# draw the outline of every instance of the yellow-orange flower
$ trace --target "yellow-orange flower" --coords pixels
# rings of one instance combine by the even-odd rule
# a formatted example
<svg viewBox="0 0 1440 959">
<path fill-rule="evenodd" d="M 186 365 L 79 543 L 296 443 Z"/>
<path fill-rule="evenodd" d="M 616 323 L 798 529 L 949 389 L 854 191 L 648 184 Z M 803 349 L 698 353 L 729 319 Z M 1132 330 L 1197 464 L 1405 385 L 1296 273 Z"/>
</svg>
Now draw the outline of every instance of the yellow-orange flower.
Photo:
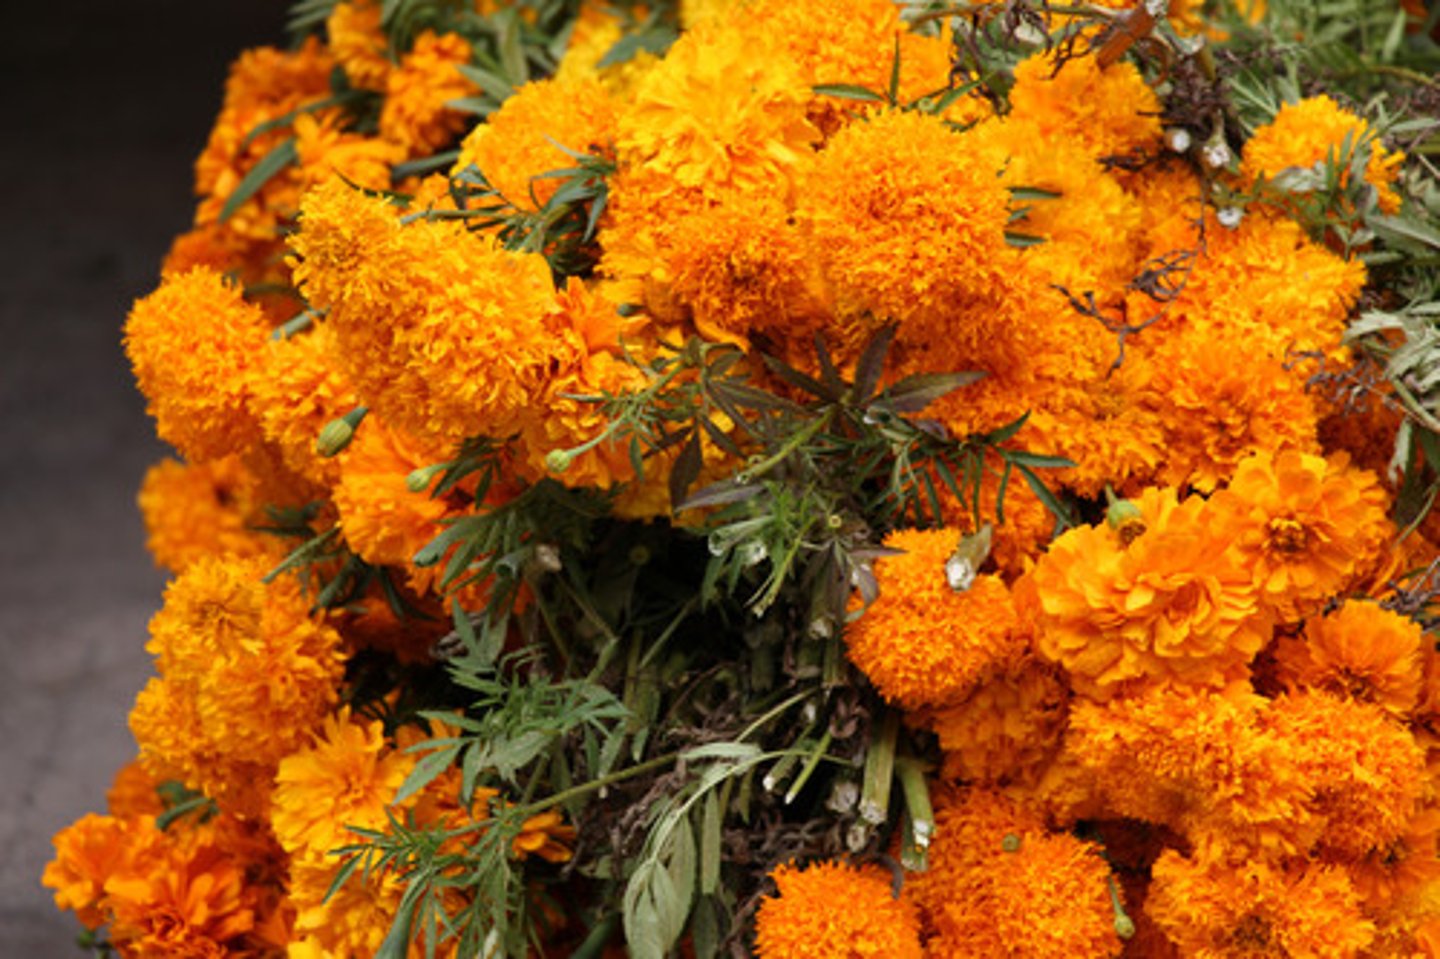
<svg viewBox="0 0 1440 959">
<path fill-rule="evenodd" d="M 309 603 L 291 577 L 260 582 L 270 565 L 262 560 L 207 558 L 191 565 L 167 587 L 164 607 L 152 618 L 148 650 L 157 656 L 158 676 L 138 696 L 130 721 L 145 763 L 157 776 L 178 778 L 243 813 L 262 802 L 278 760 L 297 749 L 334 704 L 343 667 L 339 652 L 339 635 L 329 626 L 309 618 Z"/>
<path fill-rule="evenodd" d="M 706 25 L 687 31 L 640 83 L 619 123 L 617 141 L 621 166 L 644 165 L 648 171 L 680 188 L 695 188 L 709 198 L 720 199 L 734 189 L 768 188 L 787 181 L 819 136 L 804 114 L 809 91 L 787 59 L 772 57 L 741 32 Z"/>
<path fill-rule="evenodd" d="M 1058 65 L 1054 54 L 1035 53 L 1015 66 L 1015 84 L 1009 95 L 1012 115 L 1036 127 L 1047 138 L 1058 135 L 1080 141 L 1093 159 L 1120 156 L 1151 147 L 1159 140 L 1161 106 L 1156 95 L 1133 65 L 1122 61 L 1102 69 L 1093 56 L 1073 57 Z"/>
<path fill-rule="evenodd" d="M 467 115 L 447 106 L 448 102 L 477 94 L 480 88 L 456 69 L 471 60 L 471 46 L 461 35 L 453 33 L 438 34 L 431 30 L 425 30 L 416 37 L 412 47 L 386 77 L 385 97 L 379 120 L 380 137 L 403 147 L 410 156 L 425 156 L 442 149 L 467 126 Z"/>
<path fill-rule="evenodd" d="M 1080 699 L 1072 706 L 1067 744 L 1071 752 L 1092 775 L 1112 813 L 1171 827 L 1199 848 L 1219 848 L 1265 859 L 1307 854 L 1326 823 L 1312 814 L 1309 802 L 1314 783 L 1286 740 L 1271 733 L 1260 720 L 1267 702 L 1241 684 L 1221 692 L 1178 685 L 1155 685 L 1101 705 Z"/>
<path fill-rule="evenodd" d="M 337 175 L 357 186 L 373 190 L 388 190 L 391 186 L 391 168 L 405 159 L 405 149 L 398 144 L 378 138 L 348 132 L 342 129 L 340 115 L 305 113 L 296 118 L 293 128 L 296 140 L 299 186 L 303 189 Z"/>
<path fill-rule="evenodd" d="M 1355 892 L 1342 868 L 1305 863 L 1281 869 L 1256 859 L 1235 865 L 1219 859 L 1188 859 L 1169 849 L 1154 863 L 1152 884 L 1146 902 L 1147 912 L 1179 948 L 1181 955 L 1212 957 L 1216 959 L 1253 959 L 1257 957 L 1353 957 L 1371 942 L 1375 926 L 1361 913 Z"/>
<path fill-rule="evenodd" d="M 493 188 L 518 209 L 535 211 L 544 205 L 564 181 L 558 178 L 540 178 L 544 173 L 577 167 L 576 153 L 611 156 L 620 106 L 603 85 L 594 78 L 586 77 L 569 80 L 549 79 L 534 81 L 521 87 L 464 139 L 453 172 L 457 173 L 474 164 Z"/>
<path fill-rule="evenodd" d="M 125 347 L 139 387 L 148 399 L 147 409 L 156 421 L 156 433 L 195 462 L 241 452 L 259 440 L 258 425 L 248 408 L 250 393 L 248 374 L 265 342 L 269 327 L 259 309 L 245 302 L 240 291 L 211 269 L 200 268 L 164 278 L 159 289 L 136 302 L 125 324 Z"/>
<path fill-rule="evenodd" d="M 876 866 L 861 868 L 834 861 L 820 861 L 801 869 L 789 863 L 780 866 L 771 874 L 780 895 L 762 899 L 756 916 L 756 954 L 759 959 L 919 959 L 922 955 L 915 907 L 905 899 L 894 897 L 889 876 Z"/>
<path fill-rule="evenodd" d="M 1326 598 L 1350 586 L 1357 573 L 1372 564 L 1392 528 L 1385 514 L 1387 497 L 1374 474 L 1351 468 L 1348 455 L 1341 453 L 1327 459 L 1293 450 L 1267 451 L 1239 462 L 1227 491 L 1214 497 L 1213 507 L 1233 515 L 1237 535 L 1234 545 L 1252 571 L 1262 599 L 1284 619 L 1291 622 L 1318 608 Z"/>
<path fill-rule="evenodd" d="M 323 858 L 334 850 L 359 840 L 349 827 L 384 829 L 387 809 L 415 763 L 415 757 L 387 746 L 381 722 L 352 719 L 347 708 L 327 718 L 311 744 L 279 761 L 270 819 L 278 841 L 291 854 Z"/>
<path fill-rule="evenodd" d="M 936 733 L 945 756 L 944 773 L 947 778 L 988 783 L 1031 783 L 1058 748 L 1068 713 L 1069 691 L 1057 669 L 1028 653 L 992 669 L 961 699 L 923 716 L 926 725 Z"/>
<path fill-rule="evenodd" d="M 278 562 L 286 548 L 282 541 L 249 528 L 260 521 L 255 479 L 237 457 L 230 456 L 189 465 L 168 458 L 153 465 L 145 474 L 137 499 L 147 536 L 145 545 L 158 565 L 177 574 L 197 560 L 214 555 L 271 556 Z"/>
<path fill-rule="evenodd" d="M 959 538 L 952 530 L 898 531 L 885 538 L 886 545 L 906 552 L 876 559 L 875 572 L 881 595 L 845 633 L 850 658 L 887 699 L 908 708 L 942 706 L 965 694 L 992 667 L 1001 666 L 1022 654 L 1026 643 L 1008 588 L 997 575 L 980 575 L 963 591 L 950 586 L 946 562 L 954 552 Z"/>
<path fill-rule="evenodd" d="M 832 291 L 840 317 L 867 317 L 899 325 L 899 345 L 921 352 L 928 369 L 999 369 L 1018 361 L 1032 329 L 1027 316 L 1012 308 L 1025 289 L 1021 252 L 1006 243 L 1010 196 L 998 174 L 1004 159 L 971 132 L 958 134 L 939 118 L 916 112 L 889 111 L 839 131 L 818 155 L 796 202 L 796 217 Z"/>
<path fill-rule="evenodd" d="M 940 792 L 936 801 L 936 835 L 929 851 L 929 869 L 910 877 L 906 887 L 920 907 L 927 936 L 928 956 L 1022 956 L 1052 959 L 1113 956 L 1120 949 L 1107 880 L 1110 870 L 1094 846 L 1068 834 L 1050 832 L 1041 820 L 992 790 L 978 788 Z"/>
<path fill-rule="evenodd" d="M 1280 676 L 1290 687 L 1321 690 L 1342 697 L 1373 703 L 1400 719 L 1406 718 L 1417 704 L 1423 681 L 1421 654 L 1425 639 L 1420 625 L 1413 620 L 1368 601 L 1350 600 L 1328 615 L 1312 617 L 1305 622 L 1304 638 L 1282 638 L 1276 653 Z"/>
<path fill-rule="evenodd" d="M 539 402 L 553 371 L 575 363 L 578 345 L 566 335 L 548 264 L 540 254 L 505 251 L 492 237 L 473 234 L 457 223 L 421 220 L 404 227 L 384 200 L 371 198 L 335 180 L 308 192 L 302 207 L 302 228 L 291 244 L 299 257 L 294 275 L 315 307 L 330 310 L 324 322 L 334 331 L 334 356 L 361 399 L 386 421 L 407 430 L 428 444 L 446 446 L 477 434 L 505 438 L 518 429 L 520 418 Z"/>
<path fill-rule="evenodd" d="M 1173 490 L 1146 490 L 1137 501 L 1147 530 L 1127 546 L 1109 526 L 1074 528 L 1054 541 L 1033 572 L 1038 601 L 1039 652 L 1068 669 L 1075 690 L 1103 699 L 1113 694 L 1120 685 L 1140 678 L 1166 679 L 1217 687 L 1242 674 L 1249 661 L 1270 639 L 1272 621 L 1259 604 L 1248 571 L 1227 548 L 1234 532 L 1216 524 L 1199 496 L 1176 503 Z"/>
<path fill-rule="evenodd" d="M 107 921 L 104 886 L 109 877 L 119 872 L 137 852 L 143 852 L 146 838 L 153 829 L 153 821 L 142 817 L 130 818 L 87 814 L 54 835 L 55 858 L 45 865 L 42 884 L 53 890 L 57 908 L 75 912 L 79 921 L 93 930 Z"/>
<path fill-rule="evenodd" d="M 1244 146 L 1241 172 L 1250 182 L 1262 177 L 1274 181 L 1288 172 L 1315 173 L 1315 168 L 1331 160 L 1339 166 L 1341 183 L 1348 181 L 1350 157 L 1340 153 L 1347 140 L 1352 150 L 1369 147 L 1370 155 L 1364 171 L 1364 180 L 1377 191 L 1377 201 L 1382 212 L 1393 214 L 1399 210 L 1401 200 L 1394 188 L 1404 161 L 1404 154 L 1386 149 L 1368 122 L 1343 108 L 1328 96 L 1321 95 L 1282 105 L 1271 122 L 1258 128 Z"/>
<path fill-rule="evenodd" d="M 381 4 L 375 0 L 351 0 L 335 4 L 326 20 L 326 30 L 330 50 L 352 86 L 361 89 L 384 92 L 392 64 L 388 56 L 388 42 L 381 24 L 382 13 Z"/>
<path fill-rule="evenodd" d="M 1317 844 L 1319 852 L 1342 859 L 1357 860 L 1396 842 L 1413 816 L 1426 784 L 1425 754 L 1412 733 L 1377 705 L 1339 698 L 1319 691 L 1284 695 L 1275 699 L 1262 717 L 1263 724 L 1282 739 L 1312 788 L 1311 808 L 1327 822 Z"/>
</svg>

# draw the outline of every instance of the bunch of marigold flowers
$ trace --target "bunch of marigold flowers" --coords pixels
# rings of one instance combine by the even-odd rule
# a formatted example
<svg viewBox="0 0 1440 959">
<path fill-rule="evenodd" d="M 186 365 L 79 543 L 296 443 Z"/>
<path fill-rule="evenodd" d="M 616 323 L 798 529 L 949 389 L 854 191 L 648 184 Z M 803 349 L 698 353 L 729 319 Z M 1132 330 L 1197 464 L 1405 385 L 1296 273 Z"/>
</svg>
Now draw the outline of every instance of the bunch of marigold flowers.
<svg viewBox="0 0 1440 959">
<path fill-rule="evenodd" d="M 580 0 L 304 0 L 293 8 L 293 47 L 247 51 L 232 67 L 217 122 L 195 167 L 196 217 L 124 324 L 125 348 L 160 435 L 179 455 L 151 468 L 138 497 L 154 559 L 174 575 L 149 630 L 156 671 L 130 713 L 139 755 L 117 773 L 107 808 L 60 831 L 44 880 L 96 950 L 127 956 L 475 957 L 1440 956 L 1440 658 L 1432 635 L 1440 546 L 1430 508 L 1440 481 L 1440 184 L 1433 13 L 1414 3 L 980 3 L 744 0 L 612 5 Z"/>
</svg>

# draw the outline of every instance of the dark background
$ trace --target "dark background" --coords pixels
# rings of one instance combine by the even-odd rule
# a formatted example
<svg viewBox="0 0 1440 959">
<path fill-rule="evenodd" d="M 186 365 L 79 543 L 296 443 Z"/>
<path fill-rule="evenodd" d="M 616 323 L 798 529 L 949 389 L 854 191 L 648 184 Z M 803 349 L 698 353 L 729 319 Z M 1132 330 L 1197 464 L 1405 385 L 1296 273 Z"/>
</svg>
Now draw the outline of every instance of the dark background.
<svg viewBox="0 0 1440 959">
<path fill-rule="evenodd" d="M 133 3 L 26 0 L 7 4 L 0 30 L 0 457 L 0 958 L 83 957 L 73 940 L 80 927 L 38 883 L 54 832 L 88 812 L 104 812 L 104 792 L 115 769 L 135 752 L 125 716 L 151 669 L 144 647 L 147 620 L 160 603 L 164 579 L 146 555 L 134 496 L 144 469 L 167 452 L 154 435 L 120 347 L 120 329 L 132 301 L 156 287 L 161 256 L 191 219 L 192 166 L 219 106 L 226 66 L 243 47 L 282 42 L 286 0 L 139 0 Z"/>
</svg>

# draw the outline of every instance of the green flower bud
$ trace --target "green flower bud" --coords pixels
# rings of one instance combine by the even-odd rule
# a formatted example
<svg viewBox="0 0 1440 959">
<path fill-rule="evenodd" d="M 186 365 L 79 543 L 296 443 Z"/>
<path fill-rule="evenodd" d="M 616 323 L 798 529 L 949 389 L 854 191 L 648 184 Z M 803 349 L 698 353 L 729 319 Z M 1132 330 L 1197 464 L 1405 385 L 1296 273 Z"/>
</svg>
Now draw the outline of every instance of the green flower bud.
<svg viewBox="0 0 1440 959">
<path fill-rule="evenodd" d="M 561 473 L 568 469 L 574 458 L 572 451 L 556 449 L 546 454 L 545 463 L 547 470 L 554 473 Z"/>
<path fill-rule="evenodd" d="M 329 458 L 339 454 L 349 445 L 358 426 L 368 412 L 368 408 L 360 405 L 343 416 L 332 420 L 324 426 L 317 437 L 316 446 L 317 453 L 322 457 Z"/>
</svg>

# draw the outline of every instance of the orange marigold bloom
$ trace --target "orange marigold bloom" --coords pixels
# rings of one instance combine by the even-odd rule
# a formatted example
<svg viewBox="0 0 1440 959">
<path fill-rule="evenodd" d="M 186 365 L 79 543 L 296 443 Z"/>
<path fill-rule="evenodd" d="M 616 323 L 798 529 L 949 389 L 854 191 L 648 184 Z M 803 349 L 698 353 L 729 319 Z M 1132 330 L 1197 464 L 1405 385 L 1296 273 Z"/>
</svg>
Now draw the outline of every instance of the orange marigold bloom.
<svg viewBox="0 0 1440 959">
<path fill-rule="evenodd" d="M 820 861 L 803 868 L 784 863 L 771 873 L 780 895 L 762 899 L 756 917 L 756 953 L 759 959 L 919 959 L 922 955 L 916 909 L 907 899 L 894 897 L 889 876 L 876 866 L 861 868 L 834 861 Z"/>
<path fill-rule="evenodd" d="M 655 55 L 641 49 L 630 59 L 601 68 L 597 65 L 625 34 L 621 12 L 613 5 L 602 0 L 583 0 L 563 53 L 554 75 L 556 79 L 564 82 L 585 77 L 596 77 L 618 98 L 623 101 L 631 96 L 641 80 L 660 60 Z M 682 9 L 682 22 L 685 15 Z"/>
<path fill-rule="evenodd" d="M 382 13 L 381 4 L 375 0 L 352 0 L 335 4 L 326 20 L 326 31 L 330 50 L 352 86 L 360 89 L 384 92 L 392 65 L 388 55 L 388 41 L 381 24 Z"/>
<path fill-rule="evenodd" d="M 1241 168 L 1242 176 L 1251 181 L 1263 178 L 1274 180 L 1289 171 L 1308 172 L 1332 160 L 1338 163 L 1342 183 L 1347 181 L 1350 157 L 1341 155 L 1342 146 L 1348 138 L 1353 149 L 1368 147 L 1371 152 L 1364 173 L 1364 180 L 1376 190 L 1380 210 L 1391 215 L 1399 211 L 1401 200 L 1394 187 L 1404 161 L 1404 153 L 1387 150 L 1379 141 L 1378 135 L 1366 120 L 1344 109 L 1328 96 L 1321 95 L 1282 105 L 1271 122 L 1258 128 L 1244 146 Z"/>
<path fill-rule="evenodd" d="M 1201 332 L 1169 333 L 1148 353 L 1156 371 L 1149 396 L 1164 427 L 1164 458 L 1157 477 L 1166 484 L 1208 492 L 1232 475 L 1240 462 L 1251 455 L 1289 448 L 1305 453 L 1316 452 L 1317 403 L 1300 378 L 1284 368 L 1283 361 L 1255 355 L 1247 338 L 1232 331 L 1212 329 Z M 1245 365 L 1232 362 L 1236 355 L 1252 356 Z"/>
<path fill-rule="evenodd" d="M 1258 859 L 1235 865 L 1220 859 L 1188 859 L 1169 849 L 1155 863 L 1145 910 L 1179 948 L 1181 955 L 1221 959 L 1354 957 L 1371 942 L 1375 926 L 1359 910 L 1356 893 L 1342 868 L 1304 863 L 1280 869 Z"/>
<path fill-rule="evenodd" d="M 1227 491 L 1214 497 L 1211 507 L 1235 516 L 1236 539 L 1234 545 L 1252 571 L 1262 598 L 1285 621 L 1296 621 L 1345 588 L 1376 559 L 1392 528 L 1386 517 L 1387 496 L 1373 473 L 1351 468 L 1348 455 L 1343 453 L 1327 458 L 1290 449 L 1278 452 L 1265 451 L 1239 462 Z"/>
<path fill-rule="evenodd" d="M 1067 668 L 1076 691 L 1106 699 L 1122 684 L 1143 678 L 1168 679 L 1216 687 L 1244 673 L 1248 661 L 1270 640 L 1272 623 L 1259 604 L 1248 571 L 1227 548 L 1234 532 L 1216 525 L 1199 496 L 1176 503 L 1173 490 L 1145 490 L 1137 502 L 1147 530 L 1127 546 L 1109 526 L 1073 528 L 1054 541 L 1033 572 L 1038 601 L 1038 651 Z"/>
<path fill-rule="evenodd" d="M 929 869 L 909 877 L 906 888 L 921 909 L 929 956 L 1024 956 L 1045 959 L 1068 957 L 1107 957 L 1117 954 L 1122 944 L 1114 929 L 1115 918 L 1108 887 L 1109 868 L 1094 846 L 1066 833 L 1051 833 L 1041 820 L 995 792 L 983 789 L 946 790 L 936 797 L 936 835 L 929 852 Z"/>
<path fill-rule="evenodd" d="M 1371 602 L 1350 599 L 1330 614 L 1306 620 L 1303 639 L 1287 637 L 1281 639 L 1276 655 L 1280 676 L 1290 688 L 1316 689 L 1358 701 L 1374 703 L 1399 719 L 1405 719 L 1418 703 L 1423 680 L 1421 653 L 1425 640 L 1420 623 Z"/>
<path fill-rule="evenodd" d="M 299 185 L 303 189 L 337 175 L 357 186 L 373 190 L 387 190 L 391 188 L 391 168 L 405 159 L 405 150 L 400 144 L 345 131 L 340 127 L 340 114 L 322 113 L 305 113 L 297 117 L 293 125 L 299 164 L 298 175 Z"/>
<path fill-rule="evenodd" d="M 1161 107 L 1157 96 L 1132 64 L 1121 61 L 1102 70 L 1093 56 L 1073 57 L 1058 65 L 1054 56 L 1043 52 L 1032 55 L 1015 66 L 1015 84 L 1009 95 L 1012 116 L 1037 127 L 1046 140 L 1057 135 L 1081 142 L 1094 159 L 1125 155 L 1150 146 L 1159 140 Z"/>
<path fill-rule="evenodd" d="M 410 491 L 406 480 L 411 472 L 443 460 L 401 430 L 388 427 L 372 415 L 363 422 L 346 450 L 339 455 L 340 477 L 332 492 L 342 534 L 350 548 L 369 564 L 402 566 L 413 589 L 422 594 L 431 589 L 444 566 L 414 567 L 412 557 L 444 530 L 441 520 L 455 512 L 445 498 L 433 498 L 428 491 Z"/>
<path fill-rule="evenodd" d="M 1425 753 L 1411 732 L 1376 705 L 1338 698 L 1319 691 L 1278 696 L 1264 714 L 1261 722 L 1283 740 L 1312 788 L 1311 807 L 1327 822 L 1317 845 L 1319 852 L 1345 860 L 1357 860 L 1392 844 L 1402 835 L 1426 787 Z"/>
<path fill-rule="evenodd" d="M 572 153 L 611 156 L 620 106 L 602 83 L 590 76 L 568 80 L 552 78 L 526 83 L 465 138 L 452 173 L 457 174 L 474 164 L 493 188 L 518 209 L 535 211 L 541 208 L 564 182 L 558 178 L 536 179 L 551 171 L 573 168 L 578 164 Z"/>
<path fill-rule="evenodd" d="M 157 791 L 158 784 L 155 779 L 137 758 L 124 764 L 118 769 L 106 794 L 107 808 L 112 816 L 122 817 L 157 816 L 164 812 L 164 805 Z"/>
<path fill-rule="evenodd" d="M 164 278 L 159 289 L 135 302 L 124 327 L 124 344 L 140 389 L 148 398 L 147 411 L 155 418 L 157 434 L 195 462 L 242 452 L 260 439 L 258 426 L 248 407 L 250 397 L 249 372 L 264 345 L 269 326 L 260 310 L 244 301 L 240 291 L 211 269 L 201 268 Z"/>
<path fill-rule="evenodd" d="M 177 574 L 196 561 L 209 556 L 269 556 L 278 561 L 286 550 L 282 540 L 253 531 L 250 526 L 261 521 L 255 479 L 237 457 L 229 456 L 189 465 L 167 458 L 147 469 L 137 499 L 147 535 L 146 546 L 158 566 Z"/>
<path fill-rule="evenodd" d="M 195 213 L 195 226 L 218 225 L 219 215 L 248 172 L 290 135 L 283 125 L 252 137 L 252 132 L 261 124 L 284 117 L 300 107 L 330 95 L 330 74 L 335 62 L 317 37 L 309 37 L 303 45 L 290 52 L 264 46 L 244 52 L 232 65 L 226 83 L 224 102 L 206 145 L 195 165 L 195 193 L 201 198 Z M 298 198 L 297 179 L 292 169 L 271 178 L 263 187 L 237 207 L 221 227 L 233 237 L 262 242 L 275 240 L 278 229 L 293 216 Z"/>
<path fill-rule="evenodd" d="M 763 188 L 788 181 L 819 135 L 804 115 L 810 93 L 787 58 L 771 56 L 765 45 L 757 49 L 755 38 L 707 24 L 685 32 L 641 82 L 619 123 L 617 142 L 621 167 L 643 166 L 675 187 L 699 189 L 707 198 L 720 199 L 733 190 Z"/>
<path fill-rule="evenodd" d="M 315 443 L 325 425 L 361 404 L 358 396 L 338 368 L 333 328 L 323 323 L 301 333 L 268 341 L 262 349 L 250 381 L 252 407 L 266 438 L 274 443 L 287 467 L 325 489 L 337 483 L 341 469 L 336 458 L 320 456 Z"/>
<path fill-rule="evenodd" d="M 1408 821 L 1400 835 L 1391 843 L 1374 849 L 1359 861 L 1346 863 L 1353 882 L 1369 914 L 1417 912 L 1435 912 L 1434 893 L 1440 885 L 1440 809 L 1430 806 L 1421 810 Z"/>
<path fill-rule="evenodd" d="M 1010 196 L 998 174 L 1004 159 L 973 132 L 957 133 L 941 119 L 917 112 L 890 111 L 839 131 L 817 157 L 796 203 L 796 216 L 832 291 L 841 318 L 870 316 L 877 323 L 894 321 L 899 329 L 897 345 L 922 353 L 927 369 L 1001 369 L 1019 361 L 1033 324 L 1014 309 L 1025 289 L 1021 252 L 1006 242 Z"/>
<path fill-rule="evenodd" d="M 1032 782 L 1056 751 L 1068 716 L 1069 691 L 1057 669 L 1028 653 L 991 669 L 961 700 L 922 716 L 925 724 L 936 733 L 945 756 L 944 775 L 948 778 L 989 783 Z"/>
<path fill-rule="evenodd" d="M 153 820 L 146 817 L 135 818 L 87 814 L 54 835 L 55 858 L 45 865 L 42 881 L 43 886 L 53 889 L 57 908 L 74 911 L 86 928 L 95 929 L 109 921 L 104 887 L 107 879 L 120 872 L 137 853 L 147 856 L 159 833 L 153 829 Z"/>
<path fill-rule="evenodd" d="M 255 792 L 266 788 L 280 759 L 297 749 L 334 704 L 343 667 L 339 651 L 340 638 L 332 628 L 309 618 L 309 603 L 290 577 L 262 583 L 269 562 L 215 557 L 194 563 L 167 586 L 164 607 L 152 618 L 147 650 L 156 656 L 160 677 L 152 680 L 138 698 L 130 720 L 145 763 L 157 776 L 178 778 L 222 802 L 247 807 L 264 798 Z"/>
<path fill-rule="evenodd" d="M 255 927 L 255 895 L 247 887 L 243 869 L 215 845 L 201 841 L 190 843 L 167 843 L 160 846 L 163 855 L 133 862 L 131 869 L 107 878 L 105 889 L 113 915 L 108 937 L 123 955 L 153 959 L 223 959 L 245 949 L 243 938 Z"/>
<path fill-rule="evenodd" d="M 403 146 L 410 156 L 425 156 L 441 150 L 468 125 L 469 117 L 445 104 L 480 92 L 478 87 L 455 67 L 471 62 L 471 47 L 463 37 L 456 33 L 437 34 L 432 30 L 425 30 L 417 36 L 410 51 L 404 54 L 386 78 L 385 97 L 379 120 L 379 131 L 382 138 Z"/>
<path fill-rule="evenodd" d="M 951 586 L 946 566 L 958 543 L 954 530 L 900 530 L 886 537 L 886 546 L 906 551 L 901 555 L 880 557 L 874 564 L 881 595 L 845 633 L 849 656 L 888 700 L 909 708 L 944 705 L 960 697 L 991 668 L 1021 656 L 1026 642 L 1007 586 L 997 575 L 981 575 L 962 591 Z"/>
<path fill-rule="evenodd" d="M 315 307 L 330 310 L 324 322 L 334 331 L 334 356 L 364 402 L 383 418 L 431 445 L 452 445 L 472 435 L 508 436 L 518 428 L 520 419 L 539 403 L 553 371 L 574 365 L 578 346 L 567 336 L 548 265 L 540 254 L 505 251 L 492 237 L 473 234 L 457 223 L 422 220 L 403 227 L 389 204 L 333 181 L 308 192 L 302 208 L 302 228 L 291 244 L 299 257 L 294 274 Z"/>
<path fill-rule="evenodd" d="M 1267 702 L 1240 683 L 1223 693 L 1179 685 L 1156 685 L 1103 704 L 1078 699 L 1071 710 L 1067 747 L 1092 774 L 1112 813 L 1174 828 L 1198 848 L 1221 848 L 1269 859 L 1308 852 L 1325 823 L 1312 815 L 1308 804 L 1313 783 L 1286 743 L 1260 723 Z"/>
<path fill-rule="evenodd" d="M 348 827 L 383 830 L 387 821 L 386 812 L 417 759 L 386 744 L 382 722 L 353 719 L 346 707 L 337 714 L 327 717 L 310 745 L 280 760 L 276 776 L 270 820 L 279 843 L 291 854 L 320 858 L 359 839 Z"/>
</svg>

